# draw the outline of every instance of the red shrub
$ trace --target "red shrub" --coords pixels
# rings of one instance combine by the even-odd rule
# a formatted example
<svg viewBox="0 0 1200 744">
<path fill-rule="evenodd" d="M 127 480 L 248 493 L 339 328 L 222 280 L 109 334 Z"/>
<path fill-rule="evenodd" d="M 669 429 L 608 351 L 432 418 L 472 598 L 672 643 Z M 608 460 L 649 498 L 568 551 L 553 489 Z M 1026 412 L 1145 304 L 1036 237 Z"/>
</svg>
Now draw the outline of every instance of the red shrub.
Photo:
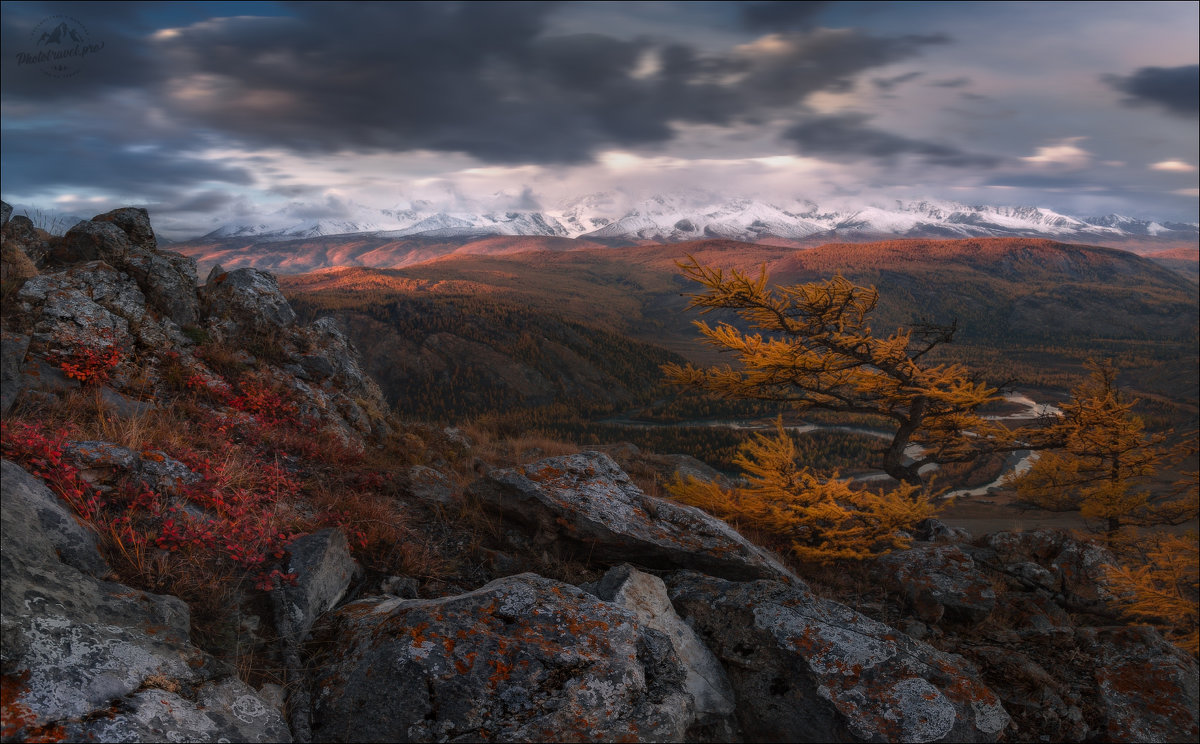
<svg viewBox="0 0 1200 744">
<path fill-rule="evenodd" d="M 70 350 L 64 353 L 60 352 L 50 355 L 51 361 L 58 365 L 66 376 L 78 380 L 85 385 L 102 384 L 108 380 L 113 370 L 120 364 L 122 356 L 119 348 L 113 340 L 113 335 L 110 329 L 105 328 L 97 331 L 98 342 L 85 342 L 73 337 L 63 336 L 57 340 L 70 346 Z"/>
</svg>

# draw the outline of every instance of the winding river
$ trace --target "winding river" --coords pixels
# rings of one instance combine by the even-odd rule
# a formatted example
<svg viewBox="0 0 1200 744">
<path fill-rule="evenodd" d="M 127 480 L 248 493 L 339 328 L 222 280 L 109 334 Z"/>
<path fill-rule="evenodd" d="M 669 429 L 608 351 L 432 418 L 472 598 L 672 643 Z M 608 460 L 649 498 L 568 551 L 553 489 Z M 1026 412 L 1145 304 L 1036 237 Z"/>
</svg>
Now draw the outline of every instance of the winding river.
<svg viewBox="0 0 1200 744">
<path fill-rule="evenodd" d="M 1007 405 L 1004 413 L 983 416 L 986 420 L 1016 423 L 1029 422 L 1049 416 L 1060 416 L 1062 412 L 1056 406 L 1039 403 L 1025 394 L 1016 391 L 1002 395 Z M 672 426 L 705 427 L 716 427 L 752 431 L 768 430 L 774 428 L 774 424 L 760 420 L 739 420 L 721 419 L 668 423 L 647 422 L 623 417 L 604 419 L 603 423 L 636 428 L 652 428 Z M 999 476 L 991 482 L 976 487 L 960 489 L 946 493 L 942 498 L 953 498 L 986 495 L 990 489 L 1002 486 L 1006 479 L 1023 474 L 1029 470 L 1038 454 L 1029 450 L 1017 450 L 1009 455 Z M 805 424 L 785 425 L 785 429 L 799 433 L 805 433 L 822 430 L 844 432 L 888 440 L 893 436 L 890 432 L 860 427 Z M 924 451 L 919 445 L 909 445 L 904 451 L 910 462 Z M 884 472 L 857 475 L 856 480 L 881 480 L 889 477 Z M 936 469 L 938 465 L 929 465 L 922 468 L 922 473 Z"/>
</svg>

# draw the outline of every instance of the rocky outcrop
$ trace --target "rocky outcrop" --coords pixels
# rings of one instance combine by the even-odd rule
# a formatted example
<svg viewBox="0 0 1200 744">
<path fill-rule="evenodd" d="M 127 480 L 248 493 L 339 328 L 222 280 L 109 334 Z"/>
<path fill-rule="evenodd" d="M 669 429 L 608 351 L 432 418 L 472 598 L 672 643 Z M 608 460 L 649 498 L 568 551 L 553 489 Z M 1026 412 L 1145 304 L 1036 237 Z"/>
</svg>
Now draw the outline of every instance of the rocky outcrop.
<svg viewBox="0 0 1200 744">
<path fill-rule="evenodd" d="M 183 740 L 198 736 L 244 741 L 285 741 L 291 738 L 282 718 L 229 670 L 190 644 L 188 607 L 178 598 L 146 593 L 104 579 L 107 569 L 88 535 L 44 484 L 6 461 L 3 465 L 3 510 L 0 527 L 4 581 L 0 587 L 3 615 L 5 708 L 5 738 L 144 741 Z"/>
<path fill-rule="evenodd" d="M 683 689 L 685 672 L 666 636 L 639 623 L 633 613 L 567 585 L 527 573 L 495 581 L 473 592 L 434 600 L 371 599 L 354 602 L 324 617 L 314 633 L 322 651 L 314 662 L 321 671 L 315 682 L 313 735 L 321 741 L 424 741 L 682 741 L 694 717 L 692 698 Z"/>
<path fill-rule="evenodd" d="M 953 545 L 943 545 L 918 548 L 890 553 L 880 558 L 876 563 L 874 574 L 886 589 L 902 596 L 911 610 L 925 623 L 939 623 L 944 617 L 948 621 L 973 626 L 986 619 L 995 607 L 996 595 L 990 578 L 976 568 L 971 557 Z"/>
<path fill-rule="evenodd" d="M 486 505 L 525 524 L 535 526 L 542 541 L 562 540 L 578 547 L 590 560 L 630 561 L 656 568 L 690 568 L 733 579 L 772 578 L 796 580 L 794 576 L 767 552 L 750 543 L 727 524 L 695 508 L 645 495 L 608 455 L 598 452 L 585 452 L 577 455 L 549 458 L 529 465 L 491 471 L 484 479 L 472 485 L 469 492 Z"/>
<path fill-rule="evenodd" d="M 977 561 L 1013 577 L 1020 577 L 1029 585 L 1044 588 L 1083 601 L 1112 600 L 1114 595 L 1109 591 L 1104 566 L 1117 563 L 1116 557 L 1102 546 L 1077 539 L 1060 530 L 1043 529 L 1029 532 L 999 532 L 985 536 L 976 547 L 967 549 Z"/>
<path fill-rule="evenodd" d="M 204 287 L 205 307 L 207 313 L 220 321 L 231 335 L 255 333 L 269 333 L 290 327 L 295 324 L 297 317 L 280 290 L 274 276 L 262 270 L 243 268 L 212 277 Z"/>
<path fill-rule="evenodd" d="M 748 741 L 842 741 L 850 739 L 873 741 L 968 742 L 997 740 L 1010 721 L 997 696 L 981 682 L 975 669 L 962 657 L 940 652 L 835 602 L 819 598 L 804 587 L 769 581 L 735 583 L 686 571 L 667 578 L 673 605 L 724 664 L 737 697 L 737 717 Z"/>
<path fill-rule="evenodd" d="M 723 740 L 737 739 L 737 724 L 733 717 L 736 701 L 726 673 L 720 663 L 691 627 L 680 618 L 673 608 L 666 586 L 659 577 L 640 571 L 627 564 L 612 568 L 597 584 L 583 587 L 596 596 L 630 610 L 641 624 L 665 634 L 686 671 L 684 688 L 693 698 L 698 719 L 706 730 L 709 739 Z"/>
<path fill-rule="evenodd" d="M 1132 627 L 1127 628 L 1081 629 L 1078 635 L 1084 652 L 1090 655 L 1098 693 L 1098 702 L 1103 712 L 1103 729 L 1111 741 L 1195 741 L 1200 736 L 1197 662 L 1163 639 L 1153 628 Z"/>
<path fill-rule="evenodd" d="M 194 260 L 159 248 L 145 209 L 118 209 L 77 224 L 60 238 L 47 237 L 18 217 L 3 227 L 4 245 L 47 256 L 42 273 L 20 277 L 15 313 L 5 315 L 5 329 L 16 337 L 29 336 L 27 351 L 20 360 L 5 352 L 6 373 L 17 385 L 5 384 L 4 405 L 8 409 L 26 391 L 45 396 L 59 395 L 65 388 L 53 374 L 42 374 L 42 366 L 57 366 L 85 348 L 115 350 L 120 362 L 104 376 L 109 379 L 103 398 L 118 415 L 133 416 L 145 412 L 144 398 L 163 396 L 164 354 L 174 354 L 174 375 L 208 381 L 210 386 L 228 390 L 238 381 L 226 380 L 193 350 L 199 340 L 222 344 L 226 354 L 244 354 L 246 367 L 256 366 L 267 383 L 290 391 L 299 414 L 333 429 L 349 444 L 389 433 L 389 410 L 377 385 L 364 371 L 356 351 L 332 319 L 319 319 L 309 326 L 298 326 L 294 313 L 272 275 L 251 269 L 217 273 L 200 289 Z M 22 375 L 15 377 L 8 368 L 19 364 Z"/>
</svg>

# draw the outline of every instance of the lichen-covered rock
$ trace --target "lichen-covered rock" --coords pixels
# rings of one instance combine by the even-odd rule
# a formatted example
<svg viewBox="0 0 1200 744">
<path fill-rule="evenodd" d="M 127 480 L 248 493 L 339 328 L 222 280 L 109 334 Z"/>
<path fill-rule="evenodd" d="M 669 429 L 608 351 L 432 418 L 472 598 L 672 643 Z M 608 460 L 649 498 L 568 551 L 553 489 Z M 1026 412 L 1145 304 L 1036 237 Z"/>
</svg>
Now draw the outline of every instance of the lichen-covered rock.
<svg viewBox="0 0 1200 744">
<path fill-rule="evenodd" d="M 291 736 L 278 710 L 240 681 L 226 677 L 224 681 L 200 687 L 188 698 L 178 692 L 154 688 L 144 690 L 122 699 L 122 712 L 111 717 L 101 715 L 65 726 L 67 738 L 74 740 L 137 742 L 225 742 L 229 741 L 266 742 L 291 741 Z"/>
<path fill-rule="evenodd" d="M 1026 731 L 1037 731 L 1049 741 L 1086 741 L 1091 732 L 1081 708 L 1067 699 L 1078 700 L 1078 695 L 1072 693 L 1071 685 L 1063 680 L 1062 669 L 1052 674 L 1041 664 L 1013 646 L 984 645 L 978 644 L 972 647 L 972 655 L 985 668 L 989 679 L 1003 681 L 992 687 L 1000 697 L 1005 708 Z"/>
<path fill-rule="evenodd" d="M 433 600 L 371 599 L 354 602 L 326 615 L 313 631 L 317 646 L 313 738 L 330 741 L 681 741 L 694 717 L 691 696 L 682 690 L 683 671 L 665 636 L 638 623 L 632 613 L 573 587 L 528 573 L 498 580 L 470 593 Z"/>
<path fill-rule="evenodd" d="M 202 476 L 194 472 L 182 463 L 157 450 L 137 451 L 108 442 L 96 441 L 77 441 L 68 443 L 65 453 L 78 467 L 83 478 L 94 484 L 107 484 L 119 477 L 128 477 L 143 483 L 150 489 L 163 494 L 177 494 L 183 487 L 201 481 Z"/>
<path fill-rule="evenodd" d="M 138 252 L 131 253 L 119 267 L 134 277 L 145 294 L 150 305 L 180 327 L 197 323 L 200 314 L 197 290 L 198 279 L 195 260 L 172 252 Z"/>
<path fill-rule="evenodd" d="M 132 279 L 101 261 L 94 261 L 49 274 L 42 274 L 27 281 L 16 294 L 23 311 L 32 317 L 35 343 L 51 345 L 65 336 L 82 341 L 93 340 L 119 343 L 125 348 L 132 348 L 133 340 L 129 333 L 129 323 L 141 321 L 145 314 L 145 297 Z"/>
<path fill-rule="evenodd" d="M 1196 741 L 1200 735 L 1198 672 L 1196 661 L 1161 637 L 1157 631 L 1148 627 L 1081 629 L 1076 634 L 1081 646 L 1091 659 L 1107 736 L 1110 741 L 1155 742 Z"/>
<path fill-rule="evenodd" d="M 1010 720 L 995 694 L 981 682 L 975 669 L 962 657 L 941 652 L 835 602 L 817 597 L 804 587 L 771 581 L 735 583 L 690 572 L 682 572 L 666 577 L 675 609 L 692 625 L 725 666 L 737 698 L 737 716 L 747 740 L 778 741 L 865 741 L 956 742 L 995 741 Z"/>
<path fill-rule="evenodd" d="M 606 453 L 586 452 L 575 455 L 550 458 L 528 465 L 492 471 L 469 490 L 486 505 L 516 519 L 539 528 L 541 539 L 565 539 L 583 548 L 581 552 L 594 560 L 632 561 L 652 568 L 687 568 L 736 579 L 765 577 L 799 581 L 773 557 L 741 536 L 727 524 L 695 508 L 645 495 Z"/>
<path fill-rule="evenodd" d="M 256 333 L 271 334 L 294 325 L 297 317 L 281 292 L 274 276 L 266 272 L 250 268 L 243 268 L 220 274 L 205 285 L 204 291 L 207 314 L 230 321 L 236 333 Z"/>
<path fill-rule="evenodd" d="M 928 623 L 937 623 L 944 615 L 947 620 L 968 625 L 975 625 L 985 620 L 995 607 L 996 597 L 990 578 L 976 568 L 971 557 L 955 546 L 942 545 L 918 548 L 890 553 L 877 559 L 874 574 L 888 590 L 901 595 L 921 619 Z"/>
<path fill-rule="evenodd" d="M 150 594 L 96 578 L 104 565 L 99 555 L 67 523 L 73 518 L 43 483 L 11 463 L 3 463 L 3 511 L 0 517 L 0 562 L 5 580 L 0 585 L 5 693 L 5 737 L 15 740 L 45 738 L 156 741 L 195 736 L 194 730 L 210 740 L 281 741 L 291 738 L 278 713 L 264 706 L 251 689 L 189 643 L 188 607 L 175 597 Z M 162 704 L 151 687 L 171 693 L 167 706 Z M 70 551 L 61 548 L 68 539 L 79 539 Z"/>
<path fill-rule="evenodd" d="M 982 547 L 992 552 L 990 556 L 974 551 L 977 560 L 981 559 L 1010 574 L 1013 570 L 1028 573 L 1030 569 L 1019 566 L 1023 563 L 1034 563 L 1049 572 L 1055 591 L 1086 600 L 1110 600 L 1115 598 L 1109 589 L 1104 566 L 1117 564 L 1117 560 L 1109 550 L 1095 543 L 1079 540 L 1060 530 L 1044 529 L 1024 532 L 1000 532 L 987 535 L 982 541 Z M 1044 575 L 1030 576 L 1032 581 L 1045 588 L 1048 582 Z"/>
<path fill-rule="evenodd" d="M 334 606 L 342 598 L 359 568 L 350 553 L 346 537 L 339 529 L 327 528 L 294 540 L 286 548 L 289 554 L 288 572 L 296 574 L 295 583 L 281 587 L 285 610 L 289 616 L 292 633 L 298 641 L 305 638 L 320 615 Z"/>
<path fill-rule="evenodd" d="M 582 587 L 594 595 L 632 611 L 641 624 L 661 632 L 669 638 L 676 654 L 686 670 L 685 687 L 694 699 L 698 718 L 725 719 L 735 711 L 735 699 L 727 675 L 717 659 L 702 642 L 693 629 L 683 622 L 672 606 L 665 584 L 656 576 L 642 572 L 626 563 L 609 570 L 598 583 Z M 726 725 L 723 733 L 734 734 L 733 726 Z"/>
</svg>

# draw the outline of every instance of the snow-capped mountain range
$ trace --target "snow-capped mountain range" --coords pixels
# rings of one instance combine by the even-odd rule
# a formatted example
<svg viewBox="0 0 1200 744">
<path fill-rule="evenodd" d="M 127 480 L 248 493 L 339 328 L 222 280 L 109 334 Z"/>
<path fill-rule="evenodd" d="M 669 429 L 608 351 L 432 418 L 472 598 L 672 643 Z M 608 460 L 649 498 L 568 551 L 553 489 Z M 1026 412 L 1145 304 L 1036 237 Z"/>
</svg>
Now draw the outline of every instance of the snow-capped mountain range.
<svg viewBox="0 0 1200 744">
<path fill-rule="evenodd" d="M 575 198 L 551 209 L 481 210 L 439 207 L 424 201 L 390 209 L 375 209 L 353 204 L 345 207 L 346 216 L 335 219 L 296 220 L 295 215 L 304 212 L 302 205 L 294 205 L 249 223 L 230 222 L 195 240 L 247 238 L 259 243 L 353 234 L 392 238 L 415 237 L 446 238 L 515 235 L 547 236 L 634 242 L 676 242 L 708 238 L 723 238 L 751 242 L 767 239 L 856 238 L 877 236 L 954 238 L 975 237 L 1045 237 L 1076 241 L 1099 241 L 1138 238 L 1195 239 L 1200 233 L 1200 224 L 1145 221 L 1117 215 L 1078 218 L 1037 207 L 984 206 L 935 201 L 904 202 L 847 209 L 829 209 L 808 201 L 779 204 L 743 198 L 723 199 L 705 195 L 655 196 L 633 203 L 620 193 L 602 192 Z"/>
</svg>

